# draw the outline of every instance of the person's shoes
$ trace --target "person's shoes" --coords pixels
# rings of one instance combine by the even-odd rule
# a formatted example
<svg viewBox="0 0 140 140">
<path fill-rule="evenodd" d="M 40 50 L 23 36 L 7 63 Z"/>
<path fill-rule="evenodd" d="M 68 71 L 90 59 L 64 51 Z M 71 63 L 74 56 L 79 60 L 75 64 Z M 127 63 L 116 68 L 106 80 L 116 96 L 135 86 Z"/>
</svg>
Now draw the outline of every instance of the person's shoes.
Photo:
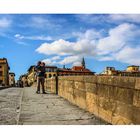
<svg viewBox="0 0 140 140">
<path fill-rule="evenodd" d="M 48 94 L 45 92 L 43 92 L 43 94 Z"/>
<path fill-rule="evenodd" d="M 35 92 L 38 94 L 40 94 L 40 92 L 38 91 Z"/>
</svg>

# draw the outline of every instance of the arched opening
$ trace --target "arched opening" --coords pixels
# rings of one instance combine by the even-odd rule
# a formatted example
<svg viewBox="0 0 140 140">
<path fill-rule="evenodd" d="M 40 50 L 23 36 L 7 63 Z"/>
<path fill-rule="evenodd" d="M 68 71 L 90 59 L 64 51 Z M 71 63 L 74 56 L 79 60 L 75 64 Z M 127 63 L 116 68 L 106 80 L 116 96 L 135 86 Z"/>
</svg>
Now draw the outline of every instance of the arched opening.
<svg viewBox="0 0 140 140">
<path fill-rule="evenodd" d="M 49 74 L 49 78 L 53 77 L 51 76 L 53 75 Z"/>
</svg>

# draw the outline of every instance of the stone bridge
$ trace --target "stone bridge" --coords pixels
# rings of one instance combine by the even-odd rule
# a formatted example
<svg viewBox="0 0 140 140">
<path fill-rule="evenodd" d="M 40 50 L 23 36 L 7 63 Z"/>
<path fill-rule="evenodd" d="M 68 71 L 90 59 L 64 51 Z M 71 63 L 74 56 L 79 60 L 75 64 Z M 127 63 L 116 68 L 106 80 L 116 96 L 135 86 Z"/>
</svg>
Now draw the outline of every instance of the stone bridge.
<svg viewBox="0 0 140 140">
<path fill-rule="evenodd" d="M 11 88 L 0 90 L 0 124 L 62 124 L 71 124 L 69 125 L 78 124 L 132 124 L 140 124 L 140 78 L 130 77 L 123 77 L 101 76 L 59 76 L 59 77 L 47 79 L 46 82 L 46 90 L 50 94 L 35 94 L 36 89 L 35 87 L 15 88 Z"/>
<path fill-rule="evenodd" d="M 0 124 L 3 125 L 55 125 L 77 125 L 84 124 L 82 125 L 102 124 L 106 124 L 104 121 L 98 118 L 86 111 L 85 111 L 74 105 L 73 105 L 66 100 L 54 94 L 36 94 L 35 91 L 36 91 L 35 87 L 27 87 L 23 88 L 9 88 L 1 90 L 0 91 Z"/>
</svg>

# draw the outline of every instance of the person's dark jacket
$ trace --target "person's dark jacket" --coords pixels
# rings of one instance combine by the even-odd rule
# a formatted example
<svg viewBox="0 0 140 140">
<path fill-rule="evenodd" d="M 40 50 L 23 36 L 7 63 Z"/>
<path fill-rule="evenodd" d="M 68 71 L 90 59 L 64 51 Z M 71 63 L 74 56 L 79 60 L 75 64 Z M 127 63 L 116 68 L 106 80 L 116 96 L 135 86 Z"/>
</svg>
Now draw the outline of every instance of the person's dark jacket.
<svg viewBox="0 0 140 140">
<path fill-rule="evenodd" d="M 38 78 L 39 77 L 45 77 L 45 71 L 46 73 L 45 69 L 45 66 L 36 66 L 36 70 Z"/>
</svg>

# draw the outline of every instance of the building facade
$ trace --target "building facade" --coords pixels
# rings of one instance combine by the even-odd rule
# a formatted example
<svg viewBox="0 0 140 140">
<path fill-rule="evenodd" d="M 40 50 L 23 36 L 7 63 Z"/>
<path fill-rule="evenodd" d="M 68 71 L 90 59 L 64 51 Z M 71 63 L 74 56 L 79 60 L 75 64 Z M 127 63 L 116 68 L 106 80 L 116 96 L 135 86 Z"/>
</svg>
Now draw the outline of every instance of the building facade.
<svg viewBox="0 0 140 140">
<path fill-rule="evenodd" d="M 54 77 L 58 75 L 57 70 L 59 69 L 55 66 L 46 66 L 46 69 L 45 78 L 50 78 Z"/>
<path fill-rule="evenodd" d="M 139 70 L 139 66 L 131 65 L 132 66 L 128 66 L 126 70 L 126 71 L 131 72 L 138 72 Z"/>
<path fill-rule="evenodd" d="M 61 76 L 71 76 L 76 75 L 74 76 L 79 75 L 93 75 L 96 73 L 94 72 L 93 72 L 86 68 L 86 64 L 84 59 L 83 57 L 81 64 L 81 66 L 74 66 L 71 68 L 64 68 L 66 67 L 58 69 L 58 75 Z"/>
<path fill-rule="evenodd" d="M 106 67 L 105 70 L 100 74 L 103 75 L 118 76 L 125 76 L 136 77 L 140 77 L 140 73 L 139 66 L 131 65 L 133 66 L 128 66 L 126 70 L 123 71 L 117 70 L 116 71 L 114 67 Z"/>
<path fill-rule="evenodd" d="M 30 86 L 35 82 L 36 82 L 37 79 L 36 78 L 35 66 L 33 65 L 29 67 L 31 68 L 28 69 L 27 77 L 28 85 Z"/>
<path fill-rule="evenodd" d="M 106 75 L 115 76 L 119 75 L 120 71 L 116 70 L 115 67 L 106 67 L 105 70 L 100 74 L 102 75 Z"/>
<path fill-rule="evenodd" d="M 0 85 L 3 86 L 9 86 L 9 72 L 10 66 L 9 68 L 8 62 L 6 58 L 0 58 Z"/>
<path fill-rule="evenodd" d="M 9 86 L 10 86 L 14 87 L 15 85 L 15 73 L 11 72 L 9 74 Z"/>
<path fill-rule="evenodd" d="M 22 75 L 21 75 L 19 79 L 19 86 L 21 87 L 25 87 L 29 86 L 27 76 L 26 74 Z"/>
</svg>

